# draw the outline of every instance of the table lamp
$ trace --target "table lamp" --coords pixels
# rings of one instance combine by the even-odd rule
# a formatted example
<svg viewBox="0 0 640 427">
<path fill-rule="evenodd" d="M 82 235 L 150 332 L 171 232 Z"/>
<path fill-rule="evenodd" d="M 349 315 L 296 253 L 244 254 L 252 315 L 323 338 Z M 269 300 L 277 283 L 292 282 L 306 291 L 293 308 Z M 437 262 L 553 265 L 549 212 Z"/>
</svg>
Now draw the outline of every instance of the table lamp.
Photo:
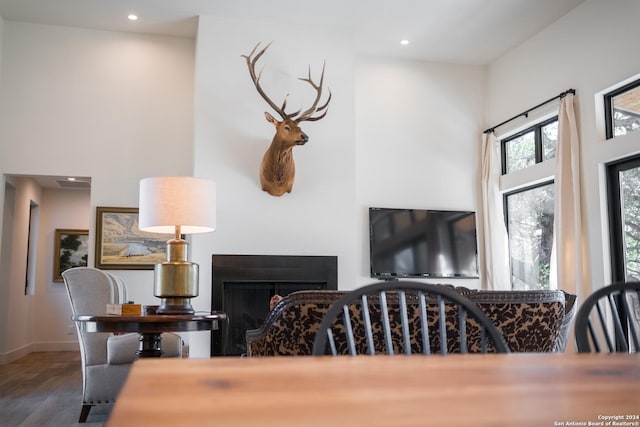
<svg viewBox="0 0 640 427">
<path fill-rule="evenodd" d="M 189 261 L 188 242 L 182 238 L 184 234 L 194 234 L 214 231 L 216 219 L 215 210 L 215 183 L 209 180 L 191 177 L 153 177 L 140 180 L 139 205 L 139 230 L 156 233 L 173 233 L 175 237 L 167 241 L 167 258 L 165 262 L 155 265 L 154 274 L 154 295 L 162 300 L 157 314 L 193 314 L 194 310 L 191 304 L 191 298 L 198 296 L 198 264 Z"/>
</svg>

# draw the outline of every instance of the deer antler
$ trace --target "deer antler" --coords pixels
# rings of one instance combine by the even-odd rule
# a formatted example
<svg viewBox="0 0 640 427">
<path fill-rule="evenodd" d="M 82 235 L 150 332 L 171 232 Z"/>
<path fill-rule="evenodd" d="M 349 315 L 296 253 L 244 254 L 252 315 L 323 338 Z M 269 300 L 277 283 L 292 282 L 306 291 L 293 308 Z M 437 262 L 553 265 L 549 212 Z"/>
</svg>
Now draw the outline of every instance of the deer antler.
<svg viewBox="0 0 640 427">
<path fill-rule="evenodd" d="M 260 86 L 260 80 L 262 73 L 262 68 L 256 76 L 255 67 L 257 62 L 260 58 L 270 46 L 272 42 L 269 43 L 252 58 L 256 50 L 260 44 L 260 41 L 254 48 L 249 55 L 241 55 L 241 57 L 245 58 L 249 70 L 250 76 L 258 92 L 271 108 L 279 114 L 283 120 L 289 119 L 300 113 L 300 110 L 290 114 L 285 113 L 287 99 L 286 95 L 281 107 L 278 107 L 266 94 Z"/>
<path fill-rule="evenodd" d="M 325 117 L 328 111 L 328 106 L 332 96 L 331 91 L 329 91 L 329 95 L 327 100 L 321 107 L 317 107 L 322 95 L 322 88 L 324 79 L 325 63 L 323 63 L 323 66 L 319 84 L 316 84 L 311 77 L 311 69 L 309 65 L 308 78 L 300 78 L 298 79 L 309 83 L 316 91 L 316 97 L 311 107 L 302 113 L 299 117 L 295 119 L 296 122 L 307 121 L 316 121 Z M 322 112 L 321 116 L 312 117 L 316 112 Z"/>
<path fill-rule="evenodd" d="M 327 101 L 318 108 L 318 104 L 322 96 L 325 67 L 324 63 L 319 83 L 317 84 L 312 80 L 310 67 L 309 65 L 308 77 L 298 79 L 308 83 L 313 87 L 316 92 L 316 97 L 311 107 L 300 114 L 301 109 L 293 113 L 286 113 L 287 98 L 288 94 L 283 101 L 282 106 L 278 107 L 266 94 L 260 86 L 260 80 L 263 69 L 256 75 L 255 67 L 257 62 L 273 42 L 269 42 L 259 53 L 255 53 L 261 43 L 256 45 L 249 55 L 241 55 L 246 61 L 249 70 L 250 76 L 258 92 L 271 108 L 279 114 L 283 120 L 292 119 L 298 123 L 302 121 L 316 121 L 322 119 L 328 113 L 328 106 L 332 96 L 331 91 L 329 91 L 329 95 Z M 312 116 L 317 113 L 322 113 L 318 116 Z"/>
</svg>

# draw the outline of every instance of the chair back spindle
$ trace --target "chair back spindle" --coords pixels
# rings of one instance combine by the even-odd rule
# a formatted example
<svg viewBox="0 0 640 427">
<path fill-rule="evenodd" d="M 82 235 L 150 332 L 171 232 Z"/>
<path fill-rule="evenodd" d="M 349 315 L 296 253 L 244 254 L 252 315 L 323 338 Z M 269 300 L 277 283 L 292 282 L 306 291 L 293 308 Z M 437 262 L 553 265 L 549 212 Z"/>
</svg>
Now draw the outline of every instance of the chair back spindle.
<svg viewBox="0 0 640 427">
<path fill-rule="evenodd" d="M 374 344 L 373 337 L 372 326 L 369 313 L 368 304 L 368 300 L 366 295 L 361 295 L 362 308 L 362 312 L 364 320 L 365 326 L 366 339 L 368 351 L 371 355 L 375 354 Z M 354 350 L 352 354 L 355 354 L 355 347 Z"/>
<path fill-rule="evenodd" d="M 423 344 L 429 342 L 429 329 L 427 319 L 426 302 L 426 298 L 423 292 L 420 292 L 418 296 L 419 305 L 420 313 L 420 318 L 421 338 Z M 431 345 L 423 345 L 423 355 L 431 355 Z"/>
</svg>

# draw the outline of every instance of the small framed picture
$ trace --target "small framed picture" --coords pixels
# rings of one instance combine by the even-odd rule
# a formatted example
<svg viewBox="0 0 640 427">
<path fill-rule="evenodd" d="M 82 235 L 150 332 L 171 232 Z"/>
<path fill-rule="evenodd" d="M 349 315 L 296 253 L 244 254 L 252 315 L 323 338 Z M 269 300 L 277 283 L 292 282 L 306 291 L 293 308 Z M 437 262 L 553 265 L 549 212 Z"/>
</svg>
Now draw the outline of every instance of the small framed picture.
<svg viewBox="0 0 640 427">
<path fill-rule="evenodd" d="M 140 231 L 138 227 L 138 208 L 107 207 L 97 207 L 96 218 L 96 268 L 103 269 L 135 269 L 140 270 L 153 269 L 155 263 L 161 263 L 166 260 L 166 242 L 175 236 L 169 234 L 160 234 Z"/>
<path fill-rule="evenodd" d="M 61 275 L 65 270 L 75 267 L 86 267 L 88 264 L 88 230 L 72 229 L 55 229 L 53 273 L 53 282 L 60 282 L 64 281 Z"/>
</svg>

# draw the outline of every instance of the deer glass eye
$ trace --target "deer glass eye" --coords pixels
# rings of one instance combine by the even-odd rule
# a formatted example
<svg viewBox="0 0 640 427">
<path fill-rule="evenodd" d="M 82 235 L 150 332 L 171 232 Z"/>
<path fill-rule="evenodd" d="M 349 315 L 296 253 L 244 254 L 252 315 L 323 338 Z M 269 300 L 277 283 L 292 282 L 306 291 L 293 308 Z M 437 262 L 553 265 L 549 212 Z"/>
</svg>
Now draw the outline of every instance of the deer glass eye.
<svg viewBox="0 0 640 427">
<path fill-rule="evenodd" d="M 284 127 L 286 131 L 290 131 L 291 129 L 289 125 L 285 125 Z"/>
</svg>

